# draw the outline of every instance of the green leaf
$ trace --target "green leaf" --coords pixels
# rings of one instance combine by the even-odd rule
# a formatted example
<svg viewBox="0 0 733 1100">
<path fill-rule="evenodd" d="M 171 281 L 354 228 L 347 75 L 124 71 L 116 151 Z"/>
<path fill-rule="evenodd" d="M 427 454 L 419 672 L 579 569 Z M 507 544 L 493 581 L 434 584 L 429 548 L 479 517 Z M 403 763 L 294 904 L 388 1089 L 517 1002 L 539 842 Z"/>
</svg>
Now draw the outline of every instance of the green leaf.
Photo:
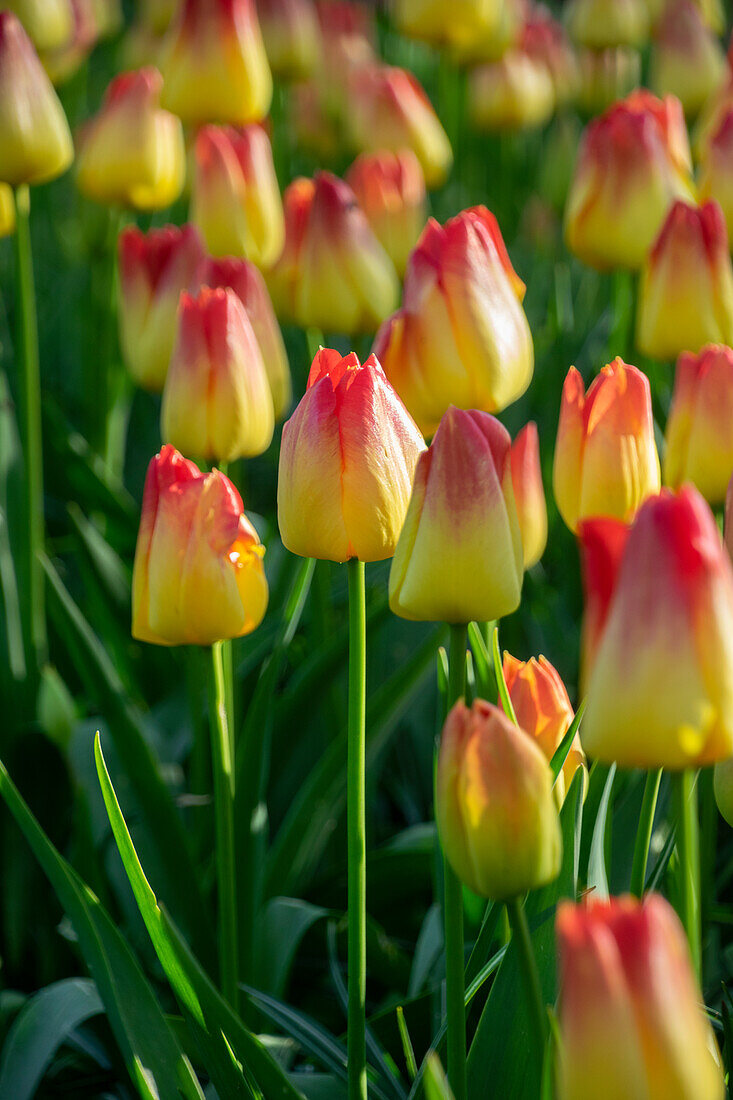
<svg viewBox="0 0 733 1100">
<path fill-rule="evenodd" d="M 437 1054 L 433 1052 L 428 1056 L 425 1077 L 425 1089 L 427 1100 L 454 1100 L 454 1095 L 451 1089 Z"/>
<path fill-rule="evenodd" d="M 486 643 L 479 624 L 472 621 L 468 626 L 468 638 L 473 654 L 476 669 L 477 691 L 479 697 L 491 702 L 496 701 L 498 695 L 497 680 L 495 673 L 492 654 Z M 489 628 L 492 624 L 486 624 Z"/>
<path fill-rule="evenodd" d="M 586 702 L 584 699 L 579 706 L 571 724 L 554 753 L 550 762 L 550 766 L 555 782 L 560 774 L 565 762 L 575 736 L 579 729 L 585 709 Z"/>
<path fill-rule="evenodd" d="M 614 779 L 617 765 L 613 764 L 609 769 L 603 790 L 593 830 L 590 852 L 587 881 L 588 890 L 594 890 L 594 896 L 603 900 L 607 900 L 609 896 L 609 891 L 605 852 L 608 812 Z"/>
<path fill-rule="evenodd" d="M 514 724 L 517 724 L 516 716 L 506 684 L 503 671 L 503 664 L 500 651 L 499 640 L 499 628 L 495 625 L 492 635 L 492 650 L 494 666 L 494 671 L 497 683 L 498 693 L 500 704 L 506 715 Z"/>
<path fill-rule="evenodd" d="M 278 897 L 269 900 L 262 913 L 258 925 L 258 939 L 256 957 L 258 981 L 258 988 L 279 997 L 283 994 L 291 967 L 301 941 L 312 926 L 321 919 L 329 915 L 329 911 L 300 899 Z"/>
</svg>

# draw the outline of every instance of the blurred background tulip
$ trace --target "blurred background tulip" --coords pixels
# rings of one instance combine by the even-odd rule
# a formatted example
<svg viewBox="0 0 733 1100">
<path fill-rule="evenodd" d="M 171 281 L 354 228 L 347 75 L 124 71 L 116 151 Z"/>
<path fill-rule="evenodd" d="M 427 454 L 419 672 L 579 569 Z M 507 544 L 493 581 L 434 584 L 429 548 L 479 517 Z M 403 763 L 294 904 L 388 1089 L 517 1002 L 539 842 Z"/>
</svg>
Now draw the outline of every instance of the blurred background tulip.
<svg viewBox="0 0 733 1100">
<path fill-rule="evenodd" d="M 321 56 L 321 37 L 318 17 L 312 0 L 257 0 L 257 12 L 269 65 L 275 77 L 288 81 L 305 79 L 315 72 Z"/>
<path fill-rule="evenodd" d="M 511 447 L 511 461 L 512 481 L 522 541 L 524 569 L 529 569 L 539 561 L 546 547 L 548 526 L 546 503 L 542 479 L 539 449 L 539 437 L 536 422 L 529 422 L 517 435 Z"/>
<path fill-rule="evenodd" d="M 556 103 L 553 79 L 546 65 L 521 49 L 515 48 L 508 51 L 501 59 L 478 66 L 471 71 L 469 85 L 469 112 L 472 124 L 478 129 L 493 130 L 519 130 L 542 126 L 552 117 Z"/>
<path fill-rule="evenodd" d="M 611 47 L 603 50 L 580 49 L 577 54 L 578 68 L 578 90 L 576 99 L 579 109 L 589 116 L 601 113 L 617 101 L 626 97 L 641 83 L 642 61 L 640 50 L 630 47 Z"/>
<path fill-rule="evenodd" d="M 622 46 L 640 47 L 646 43 L 649 32 L 649 13 L 645 0 L 570 0 L 566 5 L 565 17 L 571 38 L 579 45 L 598 50 Z"/>
<path fill-rule="evenodd" d="M 387 152 L 362 154 L 354 161 L 346 175 L 346 182 L 352 189 L 375 235 L 393 262 L 398 275 L 403 276 L 411 252 L 418 240 L 427 220 L 427 203 L 424 177 L 420 163 L 412 151 L 407 149 L 396 153 Z"/>
<path fill-rule="evenodd" d="M 733 350 L 723 345 L 712 345 L 704 348 L 700 354 L 682 353 L 677 362 L 674 390 L 665 433 L 664 482 L 675 490 L 687 481 L 693 482 L 711 505 L 723 504 L 733 469 L 733 440 L 730 429 L 733 418 Z"/>
<path fill-rule="evenodd" d="M 35 48 L 40 53 L 58 49 L 66 45 L 71 38 L 74 24 L 71 0 L 4 0 L 3 9 L 13 12 L 18 17 Z"/>
<path fill-rule="evenodd" d="M 660 97 L 671 93 L 680 100 L 686 115 L 694 117 L 725 77 L 727 65 L 724 50 L 714 33 L 705 25 L 699 8 L 690 0 L 670 0 L 655 33 L 650 66 L 650 85 Z"/>
<path fill-rule="evenodd" d="M 726 224 L 730 248 L 733 230 L 733 102 L 732 108 L 722 115 L 718 126 L 711 134 L 702 151 L 699 178 L 699 197 L 702 202 L 715 200 L 721 208 Z"/>
</svg>

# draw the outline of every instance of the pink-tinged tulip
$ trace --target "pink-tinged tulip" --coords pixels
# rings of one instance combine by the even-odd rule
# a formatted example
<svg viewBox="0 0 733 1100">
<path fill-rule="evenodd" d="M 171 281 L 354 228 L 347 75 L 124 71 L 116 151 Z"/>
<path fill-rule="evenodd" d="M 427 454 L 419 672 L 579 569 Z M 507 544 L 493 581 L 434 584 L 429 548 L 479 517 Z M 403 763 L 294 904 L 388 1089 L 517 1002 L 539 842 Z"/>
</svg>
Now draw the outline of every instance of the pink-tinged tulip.
<svg viewBox="0 0 733 1100">
<path fill-rule="evenodd" d="M 717 1048 L 694 974 L 684 930 L 674 910 L 661 895 L 649 894 L 641 902 L 629 896 L 577 905 L 566 901 L 557 908 L 556 924 L 559 958 L 561 1055 L 558 1100 L 631 1100 L 723 1100 L 725 1089 Z"/>
<path fill-rule="evenodd" d="M 726 70 L 726 58 L 722 47 L 715 35 L 705 24 L 698 8 L 691 0 L 673 0 L 666 9 L 656 31 L 652 53 L 650 82 L 653 89 L 660 95 L 672 94 L 679 98 L 687 116 L 695 116 L 724 78 Z"/>
<path fill-rule="evenodd" d="M 179 306 L 177 334 L 164 389 L 161 413 L 161 433 L 164 440 L 183 452 L 205 459 L 228 463 L 238 458 L 255 456 L 265 451 L 271 442 L 274 426 L 273 401 L 261 352 L 245 309 L 234 291 L 204 287 L 195 298 L 183 293 Z"/>
<path fill-rule="evenodd" d="M 673 489 L 687 481 L 692 481 L 711 505 L 724 502 L 733 467 L 733 440 L 731 429 L 733 418 L 733 350 L 726 346 L 712 345 L 703 349 L 699 355 L 684 352 L 677 361 L 674 390 L 665 433 L 664 481 Z"/>
<path fill-rule="evenodd" d="M 503 674 L 519 727 L 533 738 L 549 763 L 574 720 L 574 712 L 563 681 L 554 666 L 543 656 L 522 662 L 505 651 L 503 657 Z M 577 732 L 554 787 L 556 801 L 561 806 L 579 768 L 583 770 L 583 785 L 586 785 L 586 758 Z"/>
<path fill-rule="evenodd" d="M 728 236 L 721 208 L 712 200 L 699 207 L 677 202 L 670 211 L 642 271 L 638 302 L 636 344 L 644 354 L 660 359 L 672 359 L 685 349 L 696 353 L 707 343 L 733 344 L 733 268 L 728 249 Z"/>
<path fill-rule="evenodd" d="M 590 676 L 587 708 L 581 733 L 584 748 L 591 757 L 629 767 L 681 769 L 706 765 L 733 755 L 733 568 L 723 549 L 717 527 L 709 507 L 695 488 L 687 485 L 676 495 L 667 490 L 643 504 L 628 537 Z"/>
<path fill-rule="evenodd" d="M 121 232 L 118 241 L 120 343 L 126 367 L 138 385 L 154 392 L 162 391 L 175 338 L 178 303 L 182 291 L 193 292 L 198 285 L 204 259 L 204 247 L 197 230 L 192 226 L 177 227 L 169 226 L 144 234 L 135 226 L 129 226 Z"/>
<path fill-rule="evenodd" d="M 319 71 L 314 75 L 322 91 L 328 110 L 342 117 L 348 109 L 348 102 L 343 95 L 352 74 L 363 67 L 376 64 L 376 30 L 371 9 L 366 5 L 345 0 L 316 0 L 322 43 Z"/>
<path fill-rule="evenodd" d="M 644 45 L 649 34 L 649 15 L 646 0 L 570 0 L 566 8 L 566 21 L 572 39 L 579 45 L 596 50 L 622 46 L 637 47 Z"/>
<path fill-rule="evenodd" d="M 188 461 L 171 446 L 165 446 L 151 461 L 147 473 L 133 573 L 132 592 L 133 607 L 132 634 L 136 639 L 161 645 L 207 645 L 253 632 L 264 616 L 268 599 L 268 589 L 263 566 L 264 549 L 254 528 L 244 514 L 241 497 L 229 479 L 217 470 L 203 475 L 193 462 Z"/>
<path fill-rule="evenodd" d="M 44 52 L 41 57 L 44 68 L 54 84 L 60 87 L 74 76 L 89 56 L 100 38 L 100 26 L 94 4 L 96 0 L 68 0 L 73 19 L 72 32 L 67 41 L 60 47 Z"/>
<path fill-rule="evenodd" d="M 262 35 L 269 64 L 275 76 L 285 80 L 297 80 L 309 77 L 316 69 L 320 58 L 321 40 L 318 17 L 312 0 L 257 0 L 257 9 Z"/>
<path fill-rule="evenodd" d="M 723 213 L 728 233 L 729 241 L 733 240 L 733 103 L 731 109 L 723 114 L 717 129 L 711 134 L 702 151 L 699 182 L 699 193 L 701 201 L 714 200 L 718 203 Z"/>
<path fill-rule="evenodd" d="M 580 49 L 577 54 L 578 68 L 578 90 L 576 100 L 578 108 L 589 116 L 601 114 L 617 101 L 625 98 L 641 84 L 642 60 L 640 51 L 631 47 L 616 47 L 603 50 Z"/>
<path fill-rule="evenodd" d="M 210 259 L 207 263 L 202 276 L 202 284 L 214 288 L 229 288 L 233 290 L 245 308 L 261 353 L 272 395 L 275 420 L 280 420 L 290 406 L 292 394 L 290 373 L 286 350 L 263 277 L 254 265 L 244 260 L 227 258 L 218 260 Z"/>
<path fill-rule="evenodd" d="M 451 709 L 443 729 L 436 776 L 435 815 L 444 855 L 460 880 L 479 896 L 505 901 L 552 881 L 559 872 L 562 855 L 562 837 L 552 792 L 552 775 L 545 756 L 534 740 L 496 707 L 478 698 L 469 710 L 461 700 Z"/>
<path fill-rule="evenodd" d="M 468 412 L 452 407 L 445 414 L 430 447 L 418 460 L 410 503 L 395 553 L 389 580 L 389 599 L 392 612 L 406 619 L 462 623 L 499 619 L 519 607 L 523 573 L 522 541 L 513 490 L 509 433 L 494 417 L 478 411 Z"/>
<path fill-rule="evenodd" d="M 599 269 L 619 267 L 637 268 L 641 266 L 671 206 L 676 199 L 693 199 L 690 152 L 681 104 L 672 96 L 660 100 L 642 89 L 633 93 L 587 126 L 583 138 L 565 210 L 565 233 L 568 247 L 586 263 Z"/>
<path fill-rule="evenodd" d="M 383 152 L 361 154 L 347 172 L 346 181 L 353 190 L 359 205 L 364 212 L 375 235 L 390 257 L 399 275 L 403 276 L 411 252 L 414 247 L 427 220 L 425 181 L 420 163 L 412 150 L 403 150 L 397 153 Z"/>
<path fill-rule="evenodd" d="M 661 483 L 660 466 L 655 443 L 649 379 L 642 372 L 618 358 L 603 368 L 586 393 L 581 375 L 571 366 L 564 384 L 554 459 L 553 486 L 558 509 L 569 529 L 576 531 L 580 520 L 595 516 L 606 516 L 630 522 L 645 499 L 659 490 Z"/>
<path fill-rule="evenodd" d="M 518 434 L 511 447 L 511 463 L 512 481 L 522 541 L 524 569 L 529 569 L 540 560 L 547 542 L 547 511 L 540 464 L 538 432 L 536 422 L 529 422 Z"/>
<path fill-rule="evenodd" d="M 98 202 L 128 206 L 141 210 L 156 210 L 168 206 L 180 196 L 185 180 L 185 150 L 181 123 L 174 115 L 159 106 L 163 78 L 155 68 L 120 74 L 109 86 L 101 110 L 84 129 L 78 157 L 77 182 L 81 193 Z"/>
<path fill-rule="evenodd" d="M 3 8 L 12 12 L 18 17 L 36 50 L 40 53 L 61 48 L 70 40 L 73 30 L 73 19 L 71 0 L 4 0 Z"/>
<path fill-rule="evenodd" d="M 262 120 L 269 110 L 272 93 L 272 79 L 261 35 L 254 0 L 181 0 L 178 16 L 170 27 L 165 44 L 162 65 L 165 82 L 163 103 L 186 123 L 196 126 L 211 122 L 244 125 Z"/>
<path fill-rule="evenodd" d="M 195 145 L 195 168 L 190 219 L 200 228 L 210 252 L 216 256 L 232 255 L 247 258 L 261 267 L 270 267 L 277 259 L 283 248 L 285 232 L 282 202 L 275 172 L 269 136 L 260 125 L 252 125 L 240 130 L 229 127 L 205 126 L 198 132 Z"/>
<path fill-rule="evenodd" d="M 471 120 L 476 128 L 486 130 L 515 130 L 541 127 L 552 117 L 556 103 L 553 79 L 546 65 L 520 48 L 508 50 L 501 59 L 478 66 L 471 71 L 468 86 L 468 107 Z"/>
<path fill-rule="evenodd" d="M 288 187 L 284 196 L 286 236 L 282 254 L 268 275 L 268 283 L 278 315 L 303 326 L 352 334 L 372 331 L 397 305 L 399 285 L 394 265 L 373 232 L 350 187 L 331 173 L 319 171 L 313 180 L 298 178 Z"/>
<path fill-rule="evenodd" d="M 38 183 L 55 178 L 66 170 L 73 160 L 73 145 L 67 121 L 61 104 L 19 20 L 12 12 L 4 11 L 0 13 L 0 101 L 2 108 L 0 115 L 0 175 L 3 181 L 13 186 L 28 183 Z"/>
<path fill-rule="evenodd" d="M 574 99 L 577 93 L 579 76 L 576 56 L 562 25 L 550 15 L 549 11 L 541 4 L 533 4 L 528 9 L 520 40 L 522 50 L 536 62 L 542 64 L 550 73 L 555 94 L 555 100 L 558 105 L 563 105 Z"/>
<path fill-rule="evenodd" d="M 584 608 L 581 637 L 581 663 L 580 674 L 581 696 L 585 695 L 591 669 L 605 625 L 630 527 L 622 521 L 601 517 L 580 521 L 577 531 L 584 599 Z"/>
<path fill-rule="evenodd" d="M 321 348 L 312 363 L 306 393 L 283 429 L 278 482 L 278 521 L 284 546 L 298 555 L 342 562 L 354 557 L 362 561 L 382 560 L 392 556 L 405 518 L 418 456 L 425 448 L 424 440 L 373 355 L 362 366 L 354 353 L 342 358 L 338 351 Z"/>
<path fill-rule="evenodd" d="M 531 380 L 534 364 L 532 337 L 522 305 L 525 287 L 512 268 L 496 218 L 484 207 L 475 207 L 454 217 L 443 226 L 430 219 L 407 265 L 402 307 L 381 327 L 373 347 L 387 374 L 426 436 L 432 435 L 450 404 L 492 412 L 500 411 L 524 394 Z"/>
</svg>

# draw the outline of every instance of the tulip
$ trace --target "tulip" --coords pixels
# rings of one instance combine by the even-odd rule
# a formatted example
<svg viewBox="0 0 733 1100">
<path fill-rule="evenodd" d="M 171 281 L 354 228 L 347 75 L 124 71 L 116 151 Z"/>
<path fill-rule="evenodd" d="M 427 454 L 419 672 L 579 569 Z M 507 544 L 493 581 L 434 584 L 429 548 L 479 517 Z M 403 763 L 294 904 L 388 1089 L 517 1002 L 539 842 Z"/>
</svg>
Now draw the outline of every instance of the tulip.
<svg viewBox="0 0 733 1100">
<path fill-rule="evenodd" d="M 16 14 L 35 48 L 39 53 L 60 48 L 67 43 L 73 33 L 73 18 L 71 0 L 5 0 L 2 7 Z"/>
<path fill-rule="evenodd" d="M 59 86 L 65 83 L 73 77 L 87 59 L 100 38 L 100 26 L 94 0 L 68 0 L 73 18 L 71 34 L 64 44 L 54 49 L 46 51 L 41 56 L 43 66 L 54 85 Z"/>
<path fill-rule="evenodd" d="M 530 421 L 518 434 L 511 448 L 511 464 L 512 482 L 522 540 L 524 569 L 529 569 L 540 560 L 547 542 L 547 512 L 540 463 L 538 433 L 536 423 Z"/>
<path fill-rule="evenodd" d="M 435 804 L 436 819 L 443 853 L 459 879 L 479 896 L 505 901 L 552 881 L 559 873 L 562 851 L 562 837 L 552 793 L 552 775 L 545 756 L 532 738 L 491 704 L 477 698 L 469 709 L 459 700 L 450 711 L 443 730 L 437 766 Z"/>
<path fill-rule="evenodd" d="M 726 224 L 729 241 L 733 240 L 733 106 L 722 117 L 716 130 L 712 132 L 702 151 L 702 158 L 700 167 L 699 192 L 701 201 L 714 200 L 720 205 Z"/>
<path fill-rule="evenodd" d="M 197 230 L 192 226 L 177 227 L 169 226 L 144 234 L 134 225 L 122 230 L 118 242 L 120 343 L 125 363 L 132 377 L 139 386 L 155 392 L 163 389 L 176 333 L 176 320 L 179 298 L 183 291 L 193 292 L 198 284 L 204 257 L 204 247 Z"/>
<path fill-rule="evenodd" d="M 733 476 L 732 476 L 727 488 L 725 504 L 724 519 L 724 543 L 732 562 L 733 560 Z"/>
<path fill-rule="evenodd" d="M 660 95 L 672 94 L 678 97 L 687 115 L 694 117 L 721 82 L 726 70 L 725 54 L 717 38 L 703 21 L 701 13 L 692 0 L 673 0 L 665 11 L 656 33 L 651 62 L 651 87 Z"/>
<path fill-rule="evenodd" d="M 660 100 L 644 90 L 635 92 L 588 125 L 583 138 L 565 210 L 565 233 L 568 247 L 586 263 L 600 269 L 618 267 L 636 268 L 641 266 L 674 200 L 693 198 L 690 152 L 681 104 L 671 96 Z"/>
<path fill-rule="evenodd" d="M 591 669 L 605 625 L 629 531 L 629 525 L 613 518 L 597 517 L 581 521 L 577 531 L 584 599 L 584 608 L 581 637 L 581 666 L 580 675 L 581 695 L 585 695 Z"/>
<path fill-rule="evenodd" d="M 7 184 L 0 184 L 0 237 L 5 237 L 11 235 L 15 230 L 15 207 L 12 190 Z"/>
<path fill-rule="evenodd" d="M 679 201 L 673 206 L 660 232 L 642 272 L 639 293 L 636 342 L 642 353 L 658 359 L 674 358 L 683 350 L 697 352 L 707 343 L 733 344 L 733 268 L 728 249 L 728 237 L 724 219 L 718 203 L 711 201 L 698 208 Z"/>
<path fill-rule="evenodd" d="M 264 452 L 271 442 L 274 425 L 273 401 L 260 349 L 243 305 L 233 290 L 203 288 L 196 297 L 183 293 L 179 307 L 177 336 L 164 389 L 161 413 L 161 432 L 163 439 L 186 453 L 227 463 L 241 457 L 250 457 Z"/>
<path fill-rule="evenodd" d="M 733 755 L 733 567 L 724 551 L 712 512 L 694 486 L 686 486 L 676 495 L 667 490 L 643 504 L 628 537 L 590 676 L 587 708 L 582 729 L 583 746 L 590 756 L 625 767 L 682 769 L 707 765 Z"/>
<path fill-rule="evenodd" d="M 3 181 L 14 187 L 23 184 L 39 183 L 55 178 L 66 170 L 73 160 L 73 146 L 67 121 L 59 100 L 18 18 L 8 10 L 0 13 L 0 102 L 3 106 L 0 115 L 0 174 Z"/>
<path fill-rule="evenodd" d="M 677 361 L 674 390 L 665 433 L 664 481 L 672 488 L 677 488 L 685 481 L 692 481 L 711 504 L 723 503 L 733 467 L 733 443 L 730 426 L 733 415 L 733 350 L 727 347 L 712 345 L 703 349 L 699 356 L 684 352 Z"/>
<path fill-rule="evenodd" d="M 546 65 L 521 49 L 511 49 L 501 59 L 476 67 L 470 74 L 468 89 L 470 118 L 476 128 L 488 130 L 515 130 L 542 127 L 552 116 L 556 103 L 554 86 L 551 74 Z"/>
<path fill-rule="evenodd" d="M 639 50 L 629 47 L 616 47 L 599 51 L 588 49 L 580 49 L 577 54 L 578 70 L 578 90 L 576 99 L 577 105 L 585 114 L 592 116 L 602 113 L 617 101 L 626 97 L 641 84 L 642 60 Z"/>
<path fill-rule="evenodd" d="M 161 35 L 169 28 L 178 7 L 179 0 L 138 0 L 139 17 L 143 25 L 147 27 L 156 35 Z"/>
<path fill-rule="evenodd" d="M 376 237 L 391 259 L 399 275 L 403 276 L 409 256 L 414 247 L 427 220 L 425 182 L 420 164 L 414 153 L 406 149 L 397 153 L 383 152 L 360 155 L 348 171 L 346 178 Z"/>
<path fill-rule="evenodd" d="M 725 78 L 712 93 L 703 107 L 699 115 L 692 133 L 692 148 L 696 160 L 704 164 L 708 153 L 708 147 L 711 141 L 719 132 L 728 113 L 733 110 L 733 70 L 729 61 L 728 70 Z"/>
<path fill-rule="evenodd" d="M 509 434 L 497 420 L 484 412 L 466 412 L 452 407 L 445 413 L 431 446 L 418 460 L 409 507 L 393 560 L 389 582 L 389 602 L 394 613 L 408 619 L 464 623 L 497 619 L 512 612 L 519 606 L 523 572 L 522 540 L 513 492 Z"/>
<path fill-rule="evenodd" d="M 264 549 L 254 528 L 244 514 L 241 497 L 229 479 L 217 470 L 205 475 L 171 446 L 164 446 L 148 467 L 133 571 L 132 594 L 133 605 L 132 634 L 136 639 L 161 645 L 205 645 L 251 633 L 260 623 L 267 607 L 268 589 L 263 566 Z"/>
<path fill-rule="evenodd" d="M 407 265 L 402 308 L 381 327 L 373 347 L 387 374 L 426 436 L 432 435 L 450 404 L 492 412 L 500 411 L 524 394 L 532 378 L 534 359 L 531 332 L 521 304 L 525 287 L 512 268 L 496 219 L 484 206 L 462 212 L 442 226 L 430 219 Z"/>
<path fill-rule="evenodd" d="M 283 248 L 285 232 L 282 202 L 275 172 L 270 141 L 264 129 L 257 124 L 238 131 L 230 127 L 206 126 L 199 131 L 195 145 L 195 170 L 192 195 L 191 220 L 200 228 L 210 252 L 216 256 L 232 255 L 246 258 L 262 267 L 269 267 L 276 261 Z"/>
<path fill-rule="evenodd" d="M 98 202 L 128 206 L 141 210 L 156 210 L 168 206 L 181 195 L 185 179 L 185 152 L 182 127 L 179 120 L 159 106 L 163 78 L 155 68 L 120 74 L 109 86 L 101 110 L 84 129 L 78 160 L 77 182 L 81 193 Z"/>
<path fill-rule="evenodd" d="M 320 348 L 311 366 L 306 393 L 283 429 L 278 482 L 278 521 L 284 546 L 298 555 L 342 562 L 352 558 L 367 562 L 392 557 L 404 521 L 418 457 L 425 448 L 424 440 L 373 355 L 362 366 L 354 353 L 342 358 L 336 350 Z"/>
<path fill-rule="evenodd" d="M 259 121 L 267 114 L 272 96 L 272 80 L 253 0 L 182 0 L 178 14 L 167 35 L 162 66 L 165 79 L 163 105 L 178 115 L 185 123 L 196 126 L 211 122 L 245 125 Z"/>
<path fill-rule="evenodd" d="M 559 903 L 556 919 L 559 958 L 561 1056 L 558 1100 L 588 1100 L 590 1086 L 594 1100 L 616 1100 L 620 1097 L 659 1100 L 723 1100 L 725 1089 L 715 1042 L 702 1005 L 702 995 L 695 979 L 684 931 L 671 905 L 660 895 L 650 894 L 640 902 L 629 896 L 577 905 L 567 901 Z"/>
<path fill-rule="evenodd" d="M 375 50 L 376 36 L 373 14 L 367 5 L 346 0 L 315 0 L 319 21 L 322 43 L 321 56 L 317 79 L 327 111 L 340 118 L 349 112 L 348 98 L 343 95 L 348 88 L 351 76 L 363 67 L 378 64 Z"/>
<path fill-rule="evenodd" d="M 319 22 L 312 0 L 257 0 L 257 10 L 263 39 L 268 60 L 273 73 L 284 80 L 295 80 L 307 78 L 314 72 L 319 62 L 321 45 Z"/>
<path fill-rule="evenodd" d="M 231 288 L 240 300 L 245 308 L 261 353 L 272 396 L 275 420 L 280 420 L 290 405 L 292 394 L 289 366 L 285 346 L 262 275 L 254 265 L 244 260 L 229 259 L 211 260 L 207 262 L 201 281 L 208 287 Z"/>
<path fill-rule="evenodd" d="M 578 88 L 578 67 L 574 50 L 569 41 L 561 24 L 550 16 L 544 6 L 536 5 L 527 15 L 521 35 L 521 46 L 524 53 L 535 61 L 544 65 L 551 77 L 557 105 L 564 105 L 575 98 Z"/>
<path fill-rule="evenodd" d="M 720 35 L 724 32 L 726 25 L 726 18 L 722 2 L 722 0 L 694 0 L 695 6 L 698 8 L 705 23 L 715 34 Z"/>
<path fill-rule="evenodd" d="M 576 531 L 580 520 L 594 516 L 607 516 L 629 522 L 647 497 L 658 492 L 661 482 L 660 467 L 655 443 L 649 379 L 642 372 L 618 358 L 604 367 L 586 394 L 581 375 L 572 366 L 564 383 L 553 470 L 553 486 L 558 509 L 569 529 Z"/>
<path fill-rule="evenodd" d="M 338 114 L 331 110 L 320 84 L 313 77 L 309 81 L 297 83 L 290 88 L 290 121 L 295 142 L 298 148 L 316 155 L 322 163 L 331 161 L 339 154 L 342 144 Z"/>
<path fill-rule="evenodd" d="M 122 27 L 124 23 L 122 8 L 122 0 L 91 0 L 95 16 L 99 38 L 105 40 L 114 36 Z"/>
<path fill-rule="evenodd" d="M 521 36 L 526 7 L 523 0 L 486 0 L 482 3 L 470 5 L 470 0 L 467 6 L 474 8 L 473 23 L 459 20 L 453 7 L 442 5 L 444 17 L 451 25 L 449 51 L 454 62 L 463 65 L 469 65 L 497 60 L 509 49 L 516 45 Z"/>
<path fill-rule="evenodd" d="M 649 15 L 645 0 L 570 0 L 567 6 L 566 19 L 571 38 L 579 45 L 597 50 L 622 46 L 638 47 L 645 44 L 649 31 Z"/>
<path fill-rule="evenodd" d="M 267 279 L 278 315 L 301 325 L 351 334 L 372 331 L 397 304 L 399 285 L 393 264 L 373 233 L 349 186 L 329 172 L 318 172 L 313 180 L 298 178 L 287 188 L 284 198 L 286 232 L 283 252 Z"/>
</svg>

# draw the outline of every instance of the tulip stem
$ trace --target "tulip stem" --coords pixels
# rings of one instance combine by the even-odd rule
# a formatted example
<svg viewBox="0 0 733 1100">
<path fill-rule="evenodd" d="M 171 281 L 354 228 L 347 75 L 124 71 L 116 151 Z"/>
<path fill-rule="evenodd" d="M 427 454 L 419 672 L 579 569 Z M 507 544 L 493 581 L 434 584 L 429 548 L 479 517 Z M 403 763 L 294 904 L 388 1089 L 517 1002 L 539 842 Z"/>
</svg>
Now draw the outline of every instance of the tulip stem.
<svg viewBox="0 0 733 1100">
<path fill-rule="evenodd" d="M 525 989 L 535 1047 L 539 1066 L 543 1065 L 548 1024 L 540 980 L 523 902 L 516 898 L 506 903 L 507 913 L 512 932 L 512 938 L 519 956 L 519 962 Z"/>
<path fill-rule="evenodd" d="M 639 899 L 643 896 L 645 885 L 648 856 L 658 796 L 662 775 L 662 768 L 647 772 L 641 809 L 635 844 L 630 885 L 631 893 Z"/>
<path fill-rule="evenodd" d="M 209 710 L 211 730 L 212 758 L 216 836 L 216 858 L 219 920 L 220 981 L 222 994 L 236 1010 L 238 993 L 238 936 L 234 815 L 235 776 L 231 748 L 221 641 L 211 645 L 211 658 L 209 674 Z"/>
<path fill-rule="evenodd" d="M 347 1043 L 349 1100 L 367 1100 L 366 1051 L 366 825 L 365 802 L 366 736 L 366 638 L 365 563 L 353 558 L 348 561 L 349 613 L 349 667 L 348 692 L 347 771 L 348 893 L 348 1028 Z"/>
<path fill-rule="evenodd" d="M 677 846 L 680 864 L 682 884 L 680 908 L 680 916 L 688 938 L 694 970 L 699 981 L 701 977 L 701 939 L 699 826 L 697 805 L 696 772 L 690 768 L 674 776 L 674 784 L 677 807 Z"/>
</svg>

